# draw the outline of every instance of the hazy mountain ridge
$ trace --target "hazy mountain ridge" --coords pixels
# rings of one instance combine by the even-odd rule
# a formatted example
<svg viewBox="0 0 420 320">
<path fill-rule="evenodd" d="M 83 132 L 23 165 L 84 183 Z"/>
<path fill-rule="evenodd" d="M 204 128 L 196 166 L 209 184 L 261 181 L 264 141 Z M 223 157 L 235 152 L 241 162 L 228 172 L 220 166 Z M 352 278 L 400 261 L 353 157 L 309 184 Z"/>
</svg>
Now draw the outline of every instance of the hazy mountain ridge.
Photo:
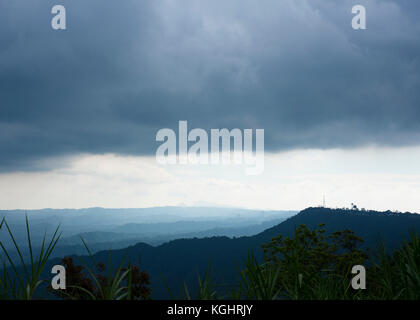
<svg viewBox="0 0 420 320">
<path fill-rule="evenodd" d="M 28 216 L 34 235 L 43 234 L 46 229 L 50 232 L 60 225 L 65 237 L 81 233 L 95 231 L 119 231 L 114 229 L 120 226 L 131 224 L 148 224 L 148 228 L 153 224 L 175 223 L 181 221 L 193 221 L 198 224 L 201 221 L 229 221 L 234 222 L 238 225 L 255 224 L 268 220 L 282 218 L 286 218 L 296 213 L 296 211 L 269 211 L 232 208 L 202 207 L 195 208 L 189 207 L 154 207 L 150 208 L 114 209 L 103 208 L 69 209 L 16 210 L 0 210 L 0 219 L 5 217 L 9 225 L 18 228 L 25 229 L 25 216 Z"/>
<path fill-rule="evenodd" d="M 112 250 L 124 248 L 140 242 L 153 246 L 158 246 L 166 242 L 178 239 L 202 238 L 218 236 L 233 237 L 249 236 L 254 235 L 280 222 L 279 220 L 270 220 L 257 225 L 246 225 L 242 227 L 236 227 L 226 228 L 218 227 L 195 232 L 183 233 L 161 234 L 145 236 L 140 236 L 134 233 L 120 233 L 103 231 L 82 233 L 69 237 L 62 238 L 58 244 L 53 256 L 59 256 L 77 254 L 85 254 L 86 250 L 81 239 L 83 239 L 88 245 L 90 250 L 94 253 L 103 250 Z"/>
<path fill-rule="evenodd" d="M 0 210 L 0 219 L 5 217 L 13 232 L 17 243 L 26 248 L 27 240 L 25 221 L 25 216 L 29 218 L 32 242 L 35 248 L 39 247 L 45 232 L 50 236 L 59 224 L 63 233 L 62 237 L 53 253 L 53 257 L 74 254 L 85 254 L 86 250 L 82 242 L 81 237 L 85 240 L 93 253 L 103 250 L 113 250 L 127 247 L 139 242 L 143 242 L 153 245 L 159 245 L 165 242 L 179 238 L 186 238 L 216 236 L 232 236 L 254 235 L 278 223 L 294 213 L 293 211 L 258 211 L 245 209 L 201 207 L 196 209 L 187 207 L 156 207 L 152 208 L 128 209 L 108 209 L 102 208 L 70 209 L 16 210 Z M 0 232 L 0 240 L 7 247 L 14 247 L 5 227 Z"/>
</svg>

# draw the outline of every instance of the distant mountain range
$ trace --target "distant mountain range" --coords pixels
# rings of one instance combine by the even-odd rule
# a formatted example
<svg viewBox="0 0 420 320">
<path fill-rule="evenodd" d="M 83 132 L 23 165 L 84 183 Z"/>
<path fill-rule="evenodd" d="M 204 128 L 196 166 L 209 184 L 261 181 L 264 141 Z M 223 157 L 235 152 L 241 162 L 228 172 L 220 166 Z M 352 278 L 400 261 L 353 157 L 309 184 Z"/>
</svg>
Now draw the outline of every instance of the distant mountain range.
<svg viewBox="0 0 420 320">
<path fill-rule="evenodd" d="M 141 262 L 141 268 L 150 273 L 152 284 L 152 294 L 154 298 L 168 298 L 168 292 L 163 278 L 172 290 L 175 295 L 182 291 L 184 280 L 194 290 L 197 280 L 197 274 L 205 271 L 209 265 L 213 271 L 213 279 L 222 286 L 228 287 L 234 283 L 240 267 L 250 251 L 254 252 L 258 258 L 262 257 L 260 246 L 280 234 L 284 236 L 292 235 L 296 226 L 304 224 L 312 228 L 323 222 L 328 233 L 349 228 L 365 240 L 365 246 L 375 249 L 379 241 L 383 242 L 389 250 L 396 248 L 411 231 L 420 232 L 420 216 L 419 214 L 351 210 L 347 209 L 308 208 L 281 223 L 255 235 L 235 238 L 221 237 L 216 237 L 185 239 L 178 239 L 156 246 L 140 243 L 123 249 L 99 252 L 93 256 L 96 261 L 107 262 L 110 254 L 112 263 L 115 267 L 124 257 L 134 263 Z M 52 259 L 51 265 L 60 263 L 60 259 Z"/>
<path fill-rule="evenodd" d="M 86 250 L 81 239 L 87 243 L 91 252 L 97 252 L 103 250 L 121 249 L 140 242 L 155 246 L 159 245 L 172 240 L 183 238 L 201 238 L 219 236 L 233 237 L 248 236 L 254 235 L 283 221 L 285 219 L 275 219 L 256 224 L 234 227 L 221 227 L 224 221 L 208 221 L 196 222 L 185 221 L 186 228 L 178 228 L 182 222 L 158 224 L 130 224 L 115 228 L 120 232 L 97 231 L 82 233 L 60 239 L 53 256 L 61 256 L 73 254 L 85 254 Z"/>
<path fill-rule="evenodd" d="M 260 211 L 232 208 L 222 208 L 200 207 L 196 208 L 184 207 L 156 207 L 152 208 L 128 209 L 111 209 L 99 208 L 75 209 L 11 210 L 0 210 L 0 219 L 5 217 L 14 234 L 15 239 L 20 246 L 27 247 L 27 238 L 25 222 L 25 214 L 29 218 L 32 242 L 35 248 L 40 244 L 45 232 L 50 236 L 59 224 L 63 235 L 53 253 L 53 257 L 74 254 L 85 254 L 86 250 L 81 240 L 82 237 L 89 246 L 91 252 L 124 248 L 137 243 L 142 242 L 152 245 L 159 245 L 165 242 L 179 238 L 186 238 L 216 236 L 245 236 L 254 235 L 285 220 L 296 213 L 295 211 Z M 7 248 L 14 247 L 5 227 L 0 232 L 0 240 Z M 11 251 L 16 253 L 13 258 L 17 259 L 17 252 Z M 27 258 L 29 253 L 25 251 Z"/>
</svg>

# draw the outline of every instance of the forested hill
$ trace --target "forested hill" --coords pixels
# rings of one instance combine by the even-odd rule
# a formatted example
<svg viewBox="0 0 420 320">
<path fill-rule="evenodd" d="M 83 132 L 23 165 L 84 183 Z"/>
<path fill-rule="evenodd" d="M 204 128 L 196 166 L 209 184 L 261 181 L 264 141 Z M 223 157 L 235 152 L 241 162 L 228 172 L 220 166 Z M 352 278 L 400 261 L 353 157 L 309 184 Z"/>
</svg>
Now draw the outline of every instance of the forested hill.
<svg viewBox="0 0 420 320">
<path fill-rule="evenodd" d="M 152 283 L 152 294 L 154 298 L 169 298 L 164 279 L 175 294 L 179 294 L 183 288 L 184 280 L 192 289 L 197 282 L 197 275 L 199 271 L 202 275 L 209 265 L 213 271 L 213 279 L 222 285 L 228 285 L 234 282 L 237 275 L 238 268 L 251 250 L 259 257 L 261 257 L 261 250 L 260 245 L 269 241 L 275 236 L 280 234 L 287 236 L 293 233 L 296 226 L 304 224 L 312 228 L 323 222 L 328 233 L 340 230 L 350 229 L 365 240 L 365 245 L 375 248 L 380 238 L 388 248 L 394 248 L 409 235 L 410 230 L 420 232 L 420 215 L 416 214 L 350 210 L 344 209 L 308 208 L 283 222 L 254 236 L 237 238 L 217 237 L 197 239 L 178 239 L 155 247 L 141 243 L 124 249 L 111 251 L 112 263 L 116 266 L 124 257 L 134 262 L 141 261 L 141 268 L 145 270 L 150 274 Z M 95 260 L 107 263 L 109 256 L 109 251 L 96 253 Z M 58 263 L 58 259 L 54 259 L 53 263 Z"/>
<path fill-rule="evenodd" d="M 277 225 L 264 231 L 256 236 L 261 241 L 265 241 L 279 234 L 286 236 L 292 234 L 295 226 L 304 224 L 312 229 L 321 223 L 325 224 L 326 231 L 329 233 L 348 228 L 364 239 L 365 245 L 373 249 L 377 246 L 379 240 L 383 242 L 390 251 L 400 245 L 404 238 L 409 235 L 410 230 L 420 232 L 420 214 L 412 213 L 399 213 L 388 211 L 384 212 L 343 209 L 334 209 L 319 207 L 314 208 L 308 208 L 300 212 L 296 215 Z"/>
</svg>

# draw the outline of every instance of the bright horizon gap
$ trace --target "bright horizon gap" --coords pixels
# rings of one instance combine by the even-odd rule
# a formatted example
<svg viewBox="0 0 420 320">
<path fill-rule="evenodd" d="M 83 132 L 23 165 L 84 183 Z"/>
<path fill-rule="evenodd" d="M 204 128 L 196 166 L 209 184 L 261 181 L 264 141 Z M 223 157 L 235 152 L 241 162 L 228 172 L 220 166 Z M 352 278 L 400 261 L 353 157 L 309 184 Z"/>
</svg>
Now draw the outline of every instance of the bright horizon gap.
<svg viewBox="0 0 420 320">
<path fill-rule="evenodd" d="M 18 208 L 10 209 L 0 209 L 0 211 L 30 211 L 53 210 L 79 210 L 100 209 L 111 210 L 142 209 L 165 208 L 197 208 L 222 209 L 232 209 L 254 211 L 252 210 L 259 211 L 269 212 L 271 211 L 275 212 L 280 211 L 293 211 L 298 213 L 310 207 L 306 207 L 301 209 L 268 209 L 270 210 L 255 208 L 229 207 L 215 206 L 214 207 L 210 206 L 153 206 L 151 207 L 98 207 L 91 207 L 69 208 L 45 208 L 23 209 Z M 326 204 L 325 208 L 330 209 L 350 209 L 350 207 L 330 207 Z M 363 208 L 369 211 L 369 210 L 381 212 L 385 212 L 388 210 L 378 210 L 370 208 Z M 407 211 L 413 214 L 420 214 L 419 212 Z M 311 206 L 314 207 L 323 207 L 321 206 Z M 363 209 L 361 208 L 358 207 L 358 209 Z M 403 211 L 395 210 L 401 212 Z"/>
<path fill-rule="evenodd" d="M 94 209 L 99 208 L 97 209 L 114 210 L 146 209 L 161 208 L 200 208 L 219 209 L 217 208 L 226 209 L 245 210 L 254 211 L 252 210 L 261 211 L 294 211 L 298 212 L 303 210 L 306 208 L 300 209 L 268 209 L 270 210 L 255 208 L 234 207 L 222 206 L 184 206 L 178 205 L 180 206 L 167 205 L 169 206 L 159 206 L 137 207 L 102 207 L 98 206 L 94 207 L 76 207 L 72 208 L 68 207 L 57 208 L 59 207 L 51 208 L 46 207 L 44 208 L 36 208 L 30 209 L 26 208 L 20 209 L 22 208 L 6 209 L 0 209 L 0 211 L 24 211 L 29 210 L 27 211 L 50 210 L 83 210 Z"/>
<path fill-rule="evenodd" d="M 299 211 L 305 208 L 321 205 L 325 194 L 327 207 L 336 208 L 349 207 L 352 202 L 360 208 L 382 211 L 420 212 L 420 204 L 417 197 L 420 192 L 420 167 L 417 160 L 420 156 L 420 146 L 395 148 L 374 146 L 354 149 L 321 149 L 293 150 L 274 153 L 265 152 L 265 172 L 257 176 L 246 176 L 240 165 L 158 165 L 154 156 L 125 156 L 113 154 L 97 155 L 84 154 L 45 160 L 43 165 L 53 168 L 44 171 L 0 173 L 0 210 L 79 209 L 97 207 L 113 209 L 163 207 L 171 206 L 186 207 L 218 207 L 257 210 L 282 210 Z"/>
</svg>

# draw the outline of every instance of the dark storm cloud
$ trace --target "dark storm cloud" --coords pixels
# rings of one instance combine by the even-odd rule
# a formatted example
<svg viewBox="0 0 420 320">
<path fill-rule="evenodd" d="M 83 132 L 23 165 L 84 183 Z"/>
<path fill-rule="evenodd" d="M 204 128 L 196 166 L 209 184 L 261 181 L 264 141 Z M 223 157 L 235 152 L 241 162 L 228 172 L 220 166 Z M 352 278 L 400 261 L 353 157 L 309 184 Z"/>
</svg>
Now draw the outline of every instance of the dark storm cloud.
<svg viewBox="0 0 420 320">
<path fill-rule="evenodd" d="M 49 157 L 82 153 L 154 154 L 157 146 L 155 140 L 156 130 L 166 127 L 177 128 L 178 120 L 188 120 L 189 127 L 216 128 L 265 128 L 266 149 L 273 151 L 294 148 L 354 147 L 367 144 L 394 145 L 420 144 L 420 43 L 419 4 L 415 1 L 357 1 L 367 7 L 367 31 L 354 31 L 351 27 L 353 1 L 314 0 L 262 1 L 159 1 L 62 1 L 67 10 L 67 31 L 53 31 L 50 25 L 52 7 L 56 1 L 1 1 L 0 10 L 0 171 L 40 169 L 38 164 Z"/>
</svg>

